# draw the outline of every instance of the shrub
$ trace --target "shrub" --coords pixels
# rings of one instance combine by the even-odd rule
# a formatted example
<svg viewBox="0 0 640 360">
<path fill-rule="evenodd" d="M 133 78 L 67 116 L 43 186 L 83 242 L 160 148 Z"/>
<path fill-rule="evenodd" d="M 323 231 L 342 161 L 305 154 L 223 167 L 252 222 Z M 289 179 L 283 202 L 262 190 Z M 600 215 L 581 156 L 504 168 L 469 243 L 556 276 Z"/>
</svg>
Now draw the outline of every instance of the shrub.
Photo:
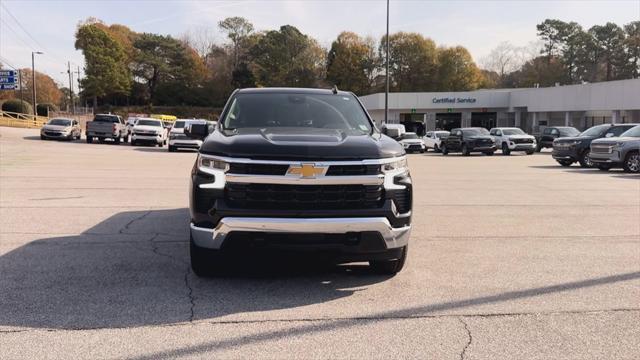
<svg viewBox="0 0 640 360">
<path fill-rule="evenodd" d="M 40 116 L 48 116 L 48 113 L 54 111 L 58 111 L 58 107 L 53 104 L 49 103 L 40 103 L 38 104 L 37 105 L 37 114 Z"/>
<path fill-rule="evenodd" d="M 33 108 L 28 102 L 24 101 L 22 102 L 18 99 L 10 99 L 2 103 L 2 111 L 21 113 L 29 114 L 33 114 Z"/>
</svg>

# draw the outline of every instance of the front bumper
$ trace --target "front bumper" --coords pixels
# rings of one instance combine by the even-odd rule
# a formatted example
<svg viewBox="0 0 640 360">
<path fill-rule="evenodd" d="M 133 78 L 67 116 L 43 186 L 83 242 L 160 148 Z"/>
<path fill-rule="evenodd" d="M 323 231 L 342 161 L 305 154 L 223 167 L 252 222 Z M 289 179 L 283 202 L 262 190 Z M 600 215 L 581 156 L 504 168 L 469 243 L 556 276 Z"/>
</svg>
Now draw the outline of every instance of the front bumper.
<svg viewBox="0 0 640 360">
<path fill-rule="evenodd" d="M 377 232 L 384 241 L 387 250 L 399 248 L 406 246 L 409 240 L 411 231 L 411 225 L 404 226 L 399 228 L 393 228 L 387 219 L 383 217 L 361 218 L 271 218 L 249 217 L 228 217 L 220 220 L 217 226 L 213 229 L 195 226 L 192 222 L 190 226 L 192 239 L 197 246 L 212 249 L 220 249 L 231 232 L 271 233 L 282 234 L 300 234 L 300 235 L 317 233 L 330 234 L 341 234 L 371 232 Z"/>
<path fill-rule="evenodd" d="M 510 143 L 512 142 L 508 143 L 508 146 L 511 151 L 528 151 L 535 150 L 537 145 L 536 143 Z"/>
<path fill-rule="evenodd" d="M 178 148 L 193 148 L 198 149 L 202 146 L 202 141 L 200 140 L 186 139 L 182 138 L 184 139 L 170 139 L 169 141 L 169 145 Z"/>
<path fill-rule="evenodd" d="M 597 153 L 591 152 L 590 157 L 591 161 L 595 163 L 606 164 L 618 164 L 624 162 L 619 151 L 614 150 L 610 153 Z"/>
<path fill-rule="evenodd" d="M 567 160 L 574 161 L 578 161 L 578 152 L 576 148 L 565 149 L 559 150 L 561 149 L 554 148 L 552 152 L 552 155 L 553 159 L 567 161 Z"/>
<path fill-rule="evenodd" d="M 156 142 L 161 143 L 163 140 L 161 135 L 143 135 L 133 134 L 131 138 L 134 141 Z"/>
</svg>

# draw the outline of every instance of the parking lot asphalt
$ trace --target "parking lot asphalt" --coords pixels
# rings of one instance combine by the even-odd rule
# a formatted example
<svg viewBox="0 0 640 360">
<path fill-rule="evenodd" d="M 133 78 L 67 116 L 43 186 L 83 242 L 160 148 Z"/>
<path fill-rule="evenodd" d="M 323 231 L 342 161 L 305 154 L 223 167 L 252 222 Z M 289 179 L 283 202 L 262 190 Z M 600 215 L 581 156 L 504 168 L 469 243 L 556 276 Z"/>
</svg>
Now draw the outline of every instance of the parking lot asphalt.
<svg viewBox="0 0 640 360">
<path fill-rule="evenodd" d="M 364 265 L 331 266 L 271 263 L 245 264 L 250 270 L 222 278 L 202 279 L 191 273 L 188 264 L 188 175 L 195 158 L 195 152 L 168 153 L 165 148 L 38 140 L 38 131 L 0 127 L 0 359 L 58 358 L 63 359 L 123 358 L 144 359 L 173 358 L 383 358 L 486 359 L 639 359 L 640 351 L 640 177 L 621 172 L 559 167 L 548 154 L 467 157 L 429 153 L 408 156 L 414 183 L 414 225 L 406 268 L 394 278 L 371 274 Z"/>
</svg>

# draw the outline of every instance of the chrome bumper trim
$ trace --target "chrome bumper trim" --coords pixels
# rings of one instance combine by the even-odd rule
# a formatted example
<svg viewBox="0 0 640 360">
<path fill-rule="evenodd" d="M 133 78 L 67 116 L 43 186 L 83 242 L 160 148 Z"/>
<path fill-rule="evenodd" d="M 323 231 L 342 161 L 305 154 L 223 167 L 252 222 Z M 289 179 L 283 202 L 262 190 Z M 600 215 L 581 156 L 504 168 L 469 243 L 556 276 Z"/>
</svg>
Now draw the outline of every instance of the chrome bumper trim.
<svg viewBox="0 0 640 360">
<path fill-rule="evenodd" d="M 354 176 L 325 176 L 314 178 L 307 178 L 288 176 L 257 175 L 247 174 L 232 174 L 228 173 L 225 174 L 227 182 L 234 183 L 248 183 L 271 184 L 315 185 L 355 185 L 382 185 L 384 181 L 384 177 L 380 175 Z"/>
<path fill-rule="evenodd" d="M 247 158 L 234 158 L 201 153 L 200 155 L 209 158 L 220 160 L 229 163 L 241 163 L 260 164 L 283 165 L 298 165 L 305 162 L 312 163 L 320 167 L 342 165 L 377 165 L 390 163 L 406 159 L 405 155 L 396 157 L 375 159 L 356 160 L 344 161 L 329 161 L 297 160 L 286 161 L 276 160 L 258 160 Z"/>
<path fill-rule="evenodd" d="M 403 247 L 408 244 L 411 231 L 411 225 L 399 228 L 393 228 L 385 217 L 355 218 L 262 218 L 228 217 L 221 220 L 215 229 L 198 227 L 191 223 L 190 228 L 193 240 L 197 246 L 212 249 L 220 249 L 227 236 L 233 231 L 283 233 L 323 233 L 338 234 L 350 232 L 376 231 L 382 235 L 388 249 Z"/>
</svg>

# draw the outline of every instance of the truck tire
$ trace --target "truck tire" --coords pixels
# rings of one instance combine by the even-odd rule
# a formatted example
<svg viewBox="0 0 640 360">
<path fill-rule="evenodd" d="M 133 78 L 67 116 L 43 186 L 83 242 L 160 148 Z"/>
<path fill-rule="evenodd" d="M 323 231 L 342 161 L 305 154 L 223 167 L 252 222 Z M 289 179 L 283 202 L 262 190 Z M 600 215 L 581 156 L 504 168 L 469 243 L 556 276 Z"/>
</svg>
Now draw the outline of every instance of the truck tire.
<svg viewBox="0 0 640 360">
<path fill-rule="evenodd" d="M 539 142 L 536 147 L 535 152 L 541 152 L 542 148 L 542 146 Z"/>
<path fill-rule="evenodd" d="M 87 136 L 86 139 L 86 143 L 91 144 L 93 142 L 93 138 L 91 136 Z"/>
<path fill-rule="evenodd" d="M 509 149 L 507 144 L 506 143 L 502 143 L 502 154 L 504 155 L 508 155 L 506 156 L 510 155 L 510 149 Z"/>
<path fill-rule="evenodd" d="M 123 137 L 123 140 L 122 140 L 124 144 L 127 144 L 130 140 L 130 136 L 131 135 L 127 134 Z"/>
<path fill-rule="evenodd" d="M 433 151 L 437 153 L 437 152 L 441 151 L 440 150 L 437 144 L 434 144 L 434 146 Z"/>
<path fill-rule="evenodd" d="M 623 169 L 625 172 L 634 173 L 640 173 L 640 153 L 636 151 L 634 151 L 627 154 L 623 163 Z"/>
<path fill-rule="evenodd" d="M 599 164 L 595 166 L 600 170 L 605 172 L 610 170 L 612 167 L 611 165 L 607 164 Z"/>
<path fill-rule="evenodd" d="M 470 154 L 470 152 L 467 146 L 467 144 L 463 144 L 462 149 L 462 155 L 465 156 L 469 156 Z"/>
<path fill-rule="evenodd" d="M 443 155 L 448 155 L 448 148 L 447 150 L 446 145 L 443 145 L 441 149 L 442 156 Z"/>
<path fill-rule="evenodd" d="M 199 277 L 211 277 L 217 275 L 222 274 L 225 269 L 225 261 L 222 254 L 222 250 L 216 250 L 198 247 L 194 242 L 192 237 L 190 240 L 190 262 L 192 271 Z"/>
<path fill-rule="evenodd" d="M 168 145 L 168 152 L 175 152 L 176 150 L 177 149 L 173 146 L 171 145 Z"/>
<path fill-rule="evenodd" d="M 116 145 L 120 144 L 121 140 L 120 136 L 119 136 L 115 138 L 113 138 L 114 142 Z"/>
<path fill-rule="evenodd" d="M 564 167 L 568 167 L 572 165 L 573 163 L 573 162 L 566 160 L 557 160 L 557 161 L 560 165 Z"/>
<path fill-rule="evenodd" d="M 132 145 L 130 146 L 136 146 L 137 144 L 138 143 L 134 140 L 131 140 L 130 144 Z"/>
<path fill-rule="evenodd" d="M 42 140 L 46 140 L 46 137 L 44 135 L 40 135 L 40 139 Z"/>
<path fill-rule="evenodd" d="M 408 250 L 408 246 L 403 247 L 401 255 L 398 259 L 382 261 L 369 261 L 370 267 L 372 271 L 378 274 L 385 275 L 394 275 L 402 270 L 406 261 L 407 254 Z"/>
<path fill-rule="evenodd" d="M 590 159 L 590 150 L 585 150 L 581 155 L 579 161 L 581 167 L 584 168 L 592 168 L 593 166 L 593 164 Z"/>
<path fill-rule="evenodd" d="M 527 150 L 526 153 L 527 155 L 531 155 L 534 154 L 534 150 Z"/>
</svg>

